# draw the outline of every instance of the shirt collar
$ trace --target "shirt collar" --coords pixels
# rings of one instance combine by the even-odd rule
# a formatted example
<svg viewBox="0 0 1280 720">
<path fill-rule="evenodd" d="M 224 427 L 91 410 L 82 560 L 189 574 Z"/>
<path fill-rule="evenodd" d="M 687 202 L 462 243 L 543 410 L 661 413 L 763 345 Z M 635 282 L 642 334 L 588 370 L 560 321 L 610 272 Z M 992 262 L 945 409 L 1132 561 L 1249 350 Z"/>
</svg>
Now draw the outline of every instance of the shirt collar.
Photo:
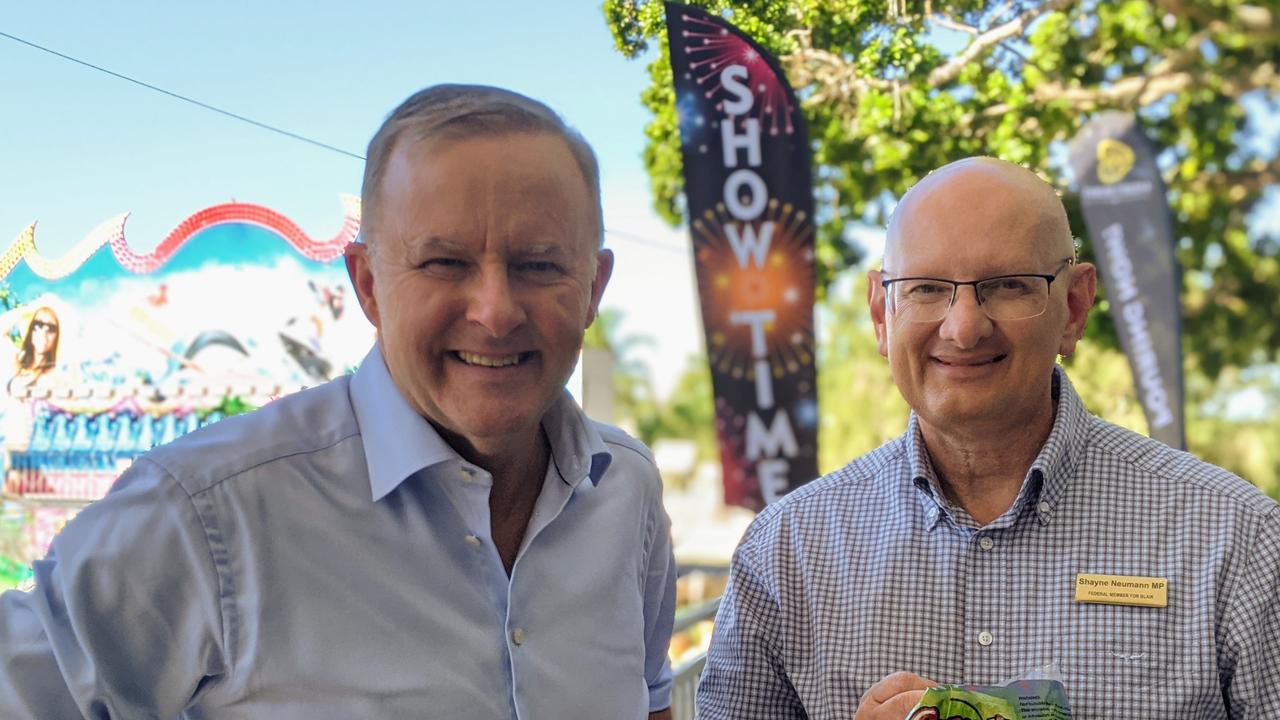
<svg viewBox="0 0 1280 720">
<path fill-rule="evenodd" d="M 583 480 L 588 478 L 597 486 L 611 463 L 612 456 L 598 430 L 570 394 L 565 390 L 543 417 L 542 426 L 551 447 L 552 459 L 562 479 L 571 486 L 575 487 Z"/>
<path fill-rule="evenodd" d="M 1084 455 L 1091 417 L 1063 369 L 1059 366 L 1054 366 L 1053 388 L 1057 401 L 1057 409 L 1054 425 L 1044 445 L 1031 466 L 1031 472 L 1039 474 L 1042 482 L 1035 511 L 1041 522 L 1047 524 L 1061 501 L 1079 462 Z"/>
<path fill-rule="evenodd" d="M 1057 403 L 1054 425 L 1045 443 L 1030 467 L 1011 510 L 992 523 L 998 524 L 1010 517 L 1009 525 L 1029 504 L 1042 525 L 1049 522 L 1069 483 L 1087 438 L 1089 414 L 1061 367 L 1054 365 L 1052 391 Z M 949 505 L 944 496 L 925 447 L 917 416 L 913 411 L 910 416 L 906 439 L 911 478 L 925 516 L 926 530 L 932 530 L 944 514 L 949 514 Z"/>
<path fill-rule="evenodd" d="M 417 413 L 396 387 L 385 364 L 379 345 L 375 343 L 350 382 L 349 391 L 365 452 L 372 498 L 376 502 L 396 488 L 401 482 L 421 470 L 442 463 L 461 460 L 460 456 L 444 441 L 430 424 Z"/>
<path fill-rule="evenodd" d="M 918 499 L 925 517 L 925 531 L 932 531 L 942 516 L 946 503 L 926 449 L 916 413 L 912 411 L 909 417 L 906 439 L 906 447 L 911 480 L 917 491 Z"/>
<path fill-rule="evenodd" d="M 422 470 L 448 462 L 463 463 L 463 459 L 409 403 L 395 385 L 386 366 L 379 344 L 375 343 L 352 378 L 349 392 L 365 452 L 372 499 L 377 502 L 398 487 L 403 481 Z M 566 391 L 544 416 L 542 423 L 550 443 L 552 459 L 561 478 L 573 488 L 588 477 L 597 486 L 610 464 L 612 456 L 598 431 Z"/>
</svg>

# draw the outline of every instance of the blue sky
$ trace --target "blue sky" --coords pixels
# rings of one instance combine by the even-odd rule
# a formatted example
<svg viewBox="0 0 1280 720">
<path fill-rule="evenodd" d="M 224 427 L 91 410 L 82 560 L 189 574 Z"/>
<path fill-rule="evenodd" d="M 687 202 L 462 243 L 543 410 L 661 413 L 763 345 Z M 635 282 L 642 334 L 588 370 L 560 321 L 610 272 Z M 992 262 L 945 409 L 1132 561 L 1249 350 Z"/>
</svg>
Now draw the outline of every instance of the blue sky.
<svg viewBox="0 0 1280 720">
<path fill-rule="evenodd" d="M 0 16 L 1 31 L 184 95 L 361 154 L 385 114 L 414 90 L 437 82 L 481 82 L 509 87 L 544 100 L 565 115 L 596 147 L 602 167 L 608 243 L 619 259 L 604 305 L 624 311 L 623 333 L 654 338 L 653 345 L 637 344 L 635 351 L 652 369 L 660 392 L 665 393 L 702 341 L 685 228 L 669 228 L 649 210 L 649 190 L 641 156 L 648 113 L 639 102 L 649 57 L 629 62 L 614 50 L 598 0 L 359 3 L 227 0 L 214 4 L 131 0 L 124 2 L 9 2 Z M 328 237 L 337 232 L 341 216 L 340 193 L 359 194 L 362 162 L 270 133 L 4 39 L 0 40 L 0 242 L 6 247 L 31 221 L 38 221 L 37 244 L 47 256 L 58 256 L 102 221 L 128 210 L 130 245 L 147 250 L 187 216 L 205 207 L 233 199 L 264 204 L 287 215 L 313 236 Z M 1280 143 L 1280 117 L 1251 106 L 1263 142 Z M 1270 228 L 1280 227 L 1279 194 L 1272 189 L 1272 203 L 1255 213 L 1255 233 L 1264 230 L 1263 215 L 1272 214 Z M 858 235 L 875 256 L 876 232 Z"/>
<path fill-rule="evenodd" d="M 657 343 L 640 349 L 664 391 L 702 343 L 685 230 L 669 228 L 652 214 L 641 153 L 648 114 L 638 99 L 647 82 L 646 59 L 629 61 L 615 51 L 598 0 L 470 3 L 358 3 L 227 0 L 216 5 L 132 0 L 126 3 L 74 2 L 9 3 L 0 17 L 0 31 L 218 107 L 360 154 L 387 112 L 413 91 L 437 82 L 475 82 L 502 85 L 539 98 L 558 110 L 593 143 L 601 160 L 609 244 L 619 261 L 604 304 L 625 311 L 623 333 L 652 336 Z M 362 162 L 269 133 L 0 37 L 0 234 L 5 247 L 30 223 L 37 220 L 36 243 L 46 256 L 57 257 L 105 219 L 130 211 L 126 237 L 135 249 L 149 249 L 188 215 L 208 206 L 231 200 L 260 203 L 284 213 L 314 237 L 336 234 L 341 220 L 340 193 L 359 194 Z"/>
</svg>

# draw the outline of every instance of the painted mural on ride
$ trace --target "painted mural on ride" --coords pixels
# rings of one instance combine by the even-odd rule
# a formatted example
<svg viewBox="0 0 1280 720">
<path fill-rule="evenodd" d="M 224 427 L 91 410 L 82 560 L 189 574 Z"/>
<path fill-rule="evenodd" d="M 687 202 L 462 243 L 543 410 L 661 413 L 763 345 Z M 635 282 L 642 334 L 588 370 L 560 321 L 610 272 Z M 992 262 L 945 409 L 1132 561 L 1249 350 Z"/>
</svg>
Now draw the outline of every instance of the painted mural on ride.
<svg viewBox="0 0 1280 720">
<path fill-rule="evenodd" d="M 56 260 L 36 250 L 36 223 L 24 229 L 0 258 L 0 440 L 4 482 L 0 512 L 0 589 L 28 578 L 30 560 L 43 555 L 54 535 L 81 507 L 104 494 L 138 454 L 210 423 L 258 407 L 280 396 L 323 382 L 352 369 L 368 350 L 374 336 L 349 289 L 341 252 L 359 233 L 359 198 L 342 196 L 342 225 L 332 237 L 313 239 L 284 215 L 257 204 L 229 203 L 207 208 L 188 217 L 158 243 L 126 238 L 127 213 L 108 220 Z"/>
</svg>

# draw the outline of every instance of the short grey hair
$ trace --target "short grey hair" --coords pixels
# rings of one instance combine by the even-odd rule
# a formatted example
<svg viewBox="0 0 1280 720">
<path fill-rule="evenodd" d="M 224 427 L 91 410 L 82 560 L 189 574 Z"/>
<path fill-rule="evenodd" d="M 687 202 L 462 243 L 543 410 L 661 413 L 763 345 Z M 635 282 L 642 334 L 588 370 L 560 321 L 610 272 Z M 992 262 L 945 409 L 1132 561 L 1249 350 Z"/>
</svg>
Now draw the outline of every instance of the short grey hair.
<svg viewBox="0 0 1280 720">
<path fill-rule="evenodd" d="M 362 238 L 367 242 L 382 180 L 388 163 L 402 136 L 408 132 L 412 141 L 460 140 L 478 137 L 526 133 L 548 133 L 564 139 L 591 193 L 599 242 L 603 243 L 603 222 L 599 166 L 595 153 L 583 136 L 547 105 L 511 90 L 481 85 L 441 84 L 418 91 L 391 112 L 369 143 L 362 187 Z"/>
</svg>

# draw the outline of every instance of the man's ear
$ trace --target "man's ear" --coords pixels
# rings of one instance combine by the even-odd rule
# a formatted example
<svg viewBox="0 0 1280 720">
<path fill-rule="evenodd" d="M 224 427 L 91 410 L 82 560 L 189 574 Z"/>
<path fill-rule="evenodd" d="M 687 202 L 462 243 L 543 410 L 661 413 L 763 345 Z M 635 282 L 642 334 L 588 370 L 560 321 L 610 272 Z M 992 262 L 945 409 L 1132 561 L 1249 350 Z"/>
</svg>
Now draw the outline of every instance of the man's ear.
<svg viewBox="0 0 1280 720">
<path fill-rule="evenodd" d="M 603 293 L 610 279 L 614 264 L 614 255 L 610 249 L 600 249 L 596 255 L 596 272 L 591 284 L 591 294 L 586 326 L 590 326 L 598 315 L 599 307 Z"/>
<path fill-rule="evenodd" d="M 867 298 L 870 315 L 874 326 L 878 349 L 881 355 L 887 358 L 888 354 L 885 296 L 885 290 L 882 284 L 883 274 L 878 270 L 869 270 L 867 277 Z"/>
<path fill-rule="evenodd" d="M 372 325 L 380 330 L 380 320 L 374 288 L 375 284 L 375 276 L 370 249 L 365 242 L 348 243 L 344 251 L 344 259 L 349 276 L 363 313 Z"/>
<path fill-rule="evenodd" d="M 1067 292 L 1068 320 L 1061 339 L 1058 354 L 1064 356 L 1071 356 L 1087 325 L 1088 314 L 1095 301 L 1097 277 L 1096 268 L 1090 263 L 1080 263 L 1070 269 L 1070 279 Z"/>
</svg>

